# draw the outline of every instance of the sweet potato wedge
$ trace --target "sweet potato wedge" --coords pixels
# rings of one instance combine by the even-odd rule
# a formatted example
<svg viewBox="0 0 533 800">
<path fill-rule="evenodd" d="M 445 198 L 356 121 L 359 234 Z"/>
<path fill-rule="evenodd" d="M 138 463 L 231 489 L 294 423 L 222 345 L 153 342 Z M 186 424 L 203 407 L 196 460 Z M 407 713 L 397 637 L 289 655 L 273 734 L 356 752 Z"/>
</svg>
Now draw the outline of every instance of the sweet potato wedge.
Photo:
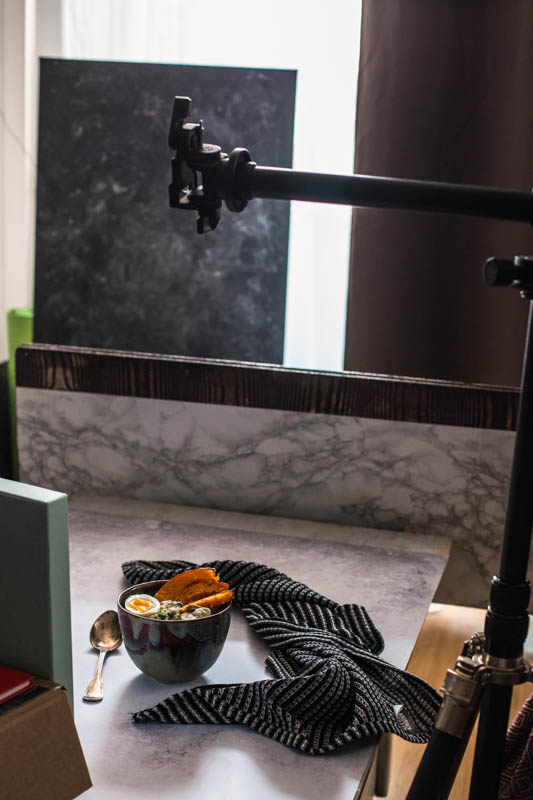
<svg viewBox="0 0 533 800">
<path fill-rule="evenodd" d="M 189 587 L 202 582 L 209 582 L 218 583 L 219 579 L 213 568 L 196 568 L 198 569 L 189 570 L 178 574 L 172 578 L 160 587 L 155 596 L 160 602 L 166 600 L 180 600 L 180 595 Z"/>
<path fill-rule="evenodd" d="M 233 596 L 232 590 L 225 590 L 225 591 L 205 597 L 183 606 L 182 612 L 185 612 L 189 610 L 191 606 L 200 607 L 207 607 L 213 610 L 217 609 L 218 607 L 230 602 Z"/>
<path fill-rule="evenodd" d="M 212 581 L 200 581 L 186 586 L 176 599 L 185 604 L 195 602 L 195 601 L 208 596 L 215 595 L 230 588 L 229 584 L 214 580 Z"/>
</svg>

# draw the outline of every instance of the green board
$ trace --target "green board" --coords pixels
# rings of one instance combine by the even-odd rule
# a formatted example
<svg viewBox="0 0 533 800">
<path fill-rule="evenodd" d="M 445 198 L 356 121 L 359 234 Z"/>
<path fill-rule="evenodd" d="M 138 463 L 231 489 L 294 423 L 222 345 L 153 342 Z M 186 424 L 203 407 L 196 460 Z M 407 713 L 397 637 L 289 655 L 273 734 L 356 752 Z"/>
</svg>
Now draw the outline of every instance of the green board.
<svg viewBox="0 0 533 800">
<path fill-rule="evenodd" d="M 33 310 L 29 308 L 17 308 L 8 310 L 7 315 L 9 361 L 9 389 L 12 467 L 11 473 L 14 478 L 18 478 L 18 458 L 16 424 L 16 381 L 15 358 L 16 349 L 23 344 L 31 343 L 33 339 L 33 321 L 34 317 Z"/>
<path fill-rule="evenodd" d="M 14 667 L 57 682 L 66 687 L 71 709 L 73 697 L 68 528 L 68 497 L 64 494 L 0 478 L 0 580 L 1 594 L 7 611 L 0 615 L 0 664 Z"/>
</svg>

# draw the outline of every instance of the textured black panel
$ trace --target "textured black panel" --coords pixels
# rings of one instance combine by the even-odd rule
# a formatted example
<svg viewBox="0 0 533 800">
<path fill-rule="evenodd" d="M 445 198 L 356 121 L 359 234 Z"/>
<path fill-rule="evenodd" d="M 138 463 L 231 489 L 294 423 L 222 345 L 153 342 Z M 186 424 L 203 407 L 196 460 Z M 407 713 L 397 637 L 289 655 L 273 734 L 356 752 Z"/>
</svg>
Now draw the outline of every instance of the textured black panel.
<svg viewBox="0 0 533 800">
<path fill-rule="evenodd" d="M 45 59 L 41 61 L 35 300 L 35 341 L 63 344 L 278 363 L 282 361 L 288 241 L 289 205 L 281 201 L 253 200 L 241 215 L 224 210 L 218 231 L 197 236 L 194 214 L 168 208 L 171 152 L 166 144 L 174 95 L 189 95 L 192 99 L 191 117 L 205 119 L 205 141 L 220 144 L 227 153 L 237 146 L 247 146 L 257 164 L 291 167 L 296 72 L 289 71 Z"/>
</svg>

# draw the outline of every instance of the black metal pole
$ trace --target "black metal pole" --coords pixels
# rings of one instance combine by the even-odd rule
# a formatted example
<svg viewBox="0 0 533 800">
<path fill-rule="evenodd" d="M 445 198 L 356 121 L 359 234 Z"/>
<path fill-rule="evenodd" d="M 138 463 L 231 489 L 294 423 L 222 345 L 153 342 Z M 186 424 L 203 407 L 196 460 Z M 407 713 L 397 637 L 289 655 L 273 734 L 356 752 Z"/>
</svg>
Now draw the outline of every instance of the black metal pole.
<svg viewBox="0 0 533 800">
<path fill-rule="evenodd" d="M 533 194 L 529 192 L 465 185 L 358 175 L 341 175 L 301 172 L 295 170 L 260 166 L 251 162 L 243 166 L 239 179 L 243 192 L 252 197 L 334 203 L 362 207 L 385 208 L 475 216 L 527 222 L 533 225 Z"/>
<path fill-rule="evenodd" d="M 533 346 L 533 301 L 530 300 L 529 314 L 521 384 L 521 392 L 512 470 L 500 563 L 500 580 L 510 584 L 522 584 L 526 578 L 533 521 Z"/>
<path fill-rule="evenodd" d="M 528 610 L 530 590 L 527 574 L 533 519 L 533 386 L 533 304 L 530 300 L 529 316 L 521 384 L 521 391 L 515 445 L 499 573 L 492 581 L 490 601 L 485 624 L 486 643 L 485 650 L 487 655 L 510 660 L 522 657 L 529 624 Z M 506 686 L 490 685 L 483 690 L 469 800 L 496 800 L 503 756 L 503 749 L 508 721 L 512 689 Z"/>
</svg>

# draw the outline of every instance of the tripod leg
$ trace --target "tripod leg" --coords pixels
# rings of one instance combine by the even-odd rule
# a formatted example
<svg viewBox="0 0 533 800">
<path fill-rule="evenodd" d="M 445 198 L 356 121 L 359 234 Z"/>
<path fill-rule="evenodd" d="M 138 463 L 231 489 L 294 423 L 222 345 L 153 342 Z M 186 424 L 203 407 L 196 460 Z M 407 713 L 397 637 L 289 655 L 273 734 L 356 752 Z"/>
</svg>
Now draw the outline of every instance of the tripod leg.
<svg viewBox="0 0 533 800">
<path fill-rule="evenodd" d="M 501 772 L 506 733 L 507 729 L 512 692 L 512 686 L 489 685 L 484 688 L 480 706 L 480 720 L 474 760 L 475 767 L 472 773 L 469 796 L 469 800 L 496 800 L 498 793 L 499 776 Z"/>
<path fill-rule="evenodd" d="M 453 670 L 448 670 L 443 687 L 444 699 L 436 719 L 433 731 L 408 794 L 406 800 L 446 800 L 452 787 L 476 718 L 479 708 L 481 689 L 476 664 L 468 654 L 477 637 L 473 637 L 464 647 Z"/>
<path fill-rule="evenodd" d="M 407 796 L 405 800 L 446 800 L 449 795 L 462 759 L 477 712 L 475 714 L 466 736 L 460 738 L 434 729 Z"/>
</svg>

